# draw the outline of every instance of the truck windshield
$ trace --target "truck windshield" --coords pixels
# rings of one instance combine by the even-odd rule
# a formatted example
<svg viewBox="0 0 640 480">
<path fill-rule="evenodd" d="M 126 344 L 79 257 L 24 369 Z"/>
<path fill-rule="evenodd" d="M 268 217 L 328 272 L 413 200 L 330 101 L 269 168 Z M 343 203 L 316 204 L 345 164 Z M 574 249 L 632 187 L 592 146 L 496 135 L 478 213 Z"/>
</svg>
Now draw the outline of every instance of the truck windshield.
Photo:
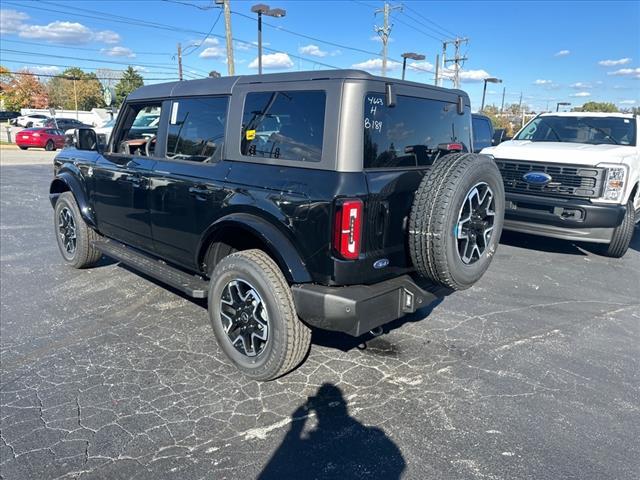
<svg viewBox="0 0 640 480">
<path fill-rule="evenodd" d="M 528 140 L 534 142 L 562 142 L 592 144 L 607 144 L 631 146 L 636 146 L 636 120 L 632 118 L 617 117 L 575 116 L 542 116 L 534 119 L 516 136 L 515 140 Z"/>
<path fill-rule="evenodd" d="M 364 168 L 403 168 L 429 165 L 442 153 L 441 146 L 452 143 L 460 143 L 464 151 L 469 151 L 471 144 L 471 115 L 467 106 L 463 115 L 457 113 L 457 104 L 436 100 L 398 95 L 395 107 L 386 107 L 384 94 L 370 92 L 365 97 L 363 125 L 364 131 Z"/>
</svg>

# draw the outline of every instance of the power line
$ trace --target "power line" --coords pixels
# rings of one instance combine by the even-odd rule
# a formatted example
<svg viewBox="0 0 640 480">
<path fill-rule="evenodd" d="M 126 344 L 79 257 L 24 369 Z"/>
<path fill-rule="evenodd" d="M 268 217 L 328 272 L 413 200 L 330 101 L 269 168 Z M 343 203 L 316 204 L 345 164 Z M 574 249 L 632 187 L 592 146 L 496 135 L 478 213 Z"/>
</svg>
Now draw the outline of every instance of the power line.
<svg viewBox="0 0 640 480">
<path fill-rule="evenodd" d="M 21 8 L 31 8 L 40 11 L 47 11 L 85 18 L 97 19 L 106 22 L 121 24 L 123 23 L 138 26 L 175 32 L 176 31 L 200 35 L 206 34 L 206 32 L 195 30 L 182 28 L 154 22 L 141 21 L 131 18 L 104 12 L 74 7 L 74 11 L 62 10 L 58 10 L 42 7 L 41 4 L 58 6 L 66 8 L 66 6 L 50 2 L 39 2 L 37 7 L 24 4 L 20 4 L 5 0 L 3 4 L 15 6 Z M 339 67 L 305 57 L 293 54 L 287 51 L 264 47 L 264 50 L 276 53 L 286 53 L 291 57 L 319 65 L 334 69 L 339 69 Z M 255 47 L 252 42 L 238 38 L 233 38 L 234 41 L 249 45 Z M 78 13 L 75 11 L 81 11 L 98 14 L 100 16 Z M 217 34 L 210 35 L 224 40 L 225 36 Z"/>
<path fill-rule="evenodd" d="M 68 77 L 61 74 L 45 74 L 28 72 L 12 71 L 6 72 L 11 75 L 28 75 L 40 77 L 55 78 L 71 79 L 72 77 Z M 76 80 L 81 81 L 104 80 L 113 80 L 112 78 L 95 76 L 90 78 L 83 78 L 73 77 Z M 175 78 L 171 79 L 167 78 L 145 78 L 145 80 L 154 81 L 168 81 L 175 80 Z"/>
<path fill-rule="evenodd" d="M 407 4 L 404 4 L 405 8 L 415 14 L 421 18 L 425 21 L 433 25 L 439 29 L 444 32 L 444 36 L 451 36 L 458 37 L 459 35 L 443 27 L 437 23 L 431 20 L 416 10 L 411 7 Z"/>
<path fill-rule="evenodd" d="M 97 70 L 105 67 L 100 66 L 98 67 L 92 67 L 73 65 L 55 64 L 47 63 L 46 66 L 53 67 L 66 68 L 64 69 L 73 68 L 80 68 L 84 70 Z M 15 63 L 27 65 L 44 66 L 43 63 L 26 61 L 21 59 L 19 60 L 7 58 L 3 57 L 3 62 Z M 175 75 L 175 71 L 166 71 L 156 70 L 148 73 L 157 74 L 168 74 Z M 125 70 L 123 70 L 117 70 L 121 72 Z"/>
<path fill-rule="evenodd" d="M 395 20 L 425 36 L 429 37 L 439 42 L 441 42 L 443 38 L 441 37 L 437 37 L 418 28 L 402 20 L 401 18 L 395 17 Z M 409 17 L 407 18 L 411 18 L 413 17 Z"/>
<path fill-rule="evenodd" d="M 210 29 L 205 36 L 200 42 L 195 45 L 191 45 L 186 48 L 192 48 L 194 49 L 190 51 L 185 53 L 184 50 L 182 53 L 183 57 L 191 54 L 198 50 L 210 36 L 213 30 L 217 24 L 223 12 L 223 10 L 221 9 L 216 19 L 212 25 Z"/>
<path fill-rule="evenodd" d="M 19 40 L 15 40 L 3 38 L 1 42 L 8 42 L 22 44 L 31 45 L 40 47 L 51 48 L 59 48 L 59 45 L 50 44 L 39 42 L 35 42 Z M 134 53 L 137 55 L 153 55 L 166 56 L 170 57 L 173 53 L 161 52 L 147 52 L 135 51 Z M 100 49 L 81 47 L 74 46 L 72 50 L 78 50 L 96 52 L 102 52 L 106 49 Z"/>
</svg>

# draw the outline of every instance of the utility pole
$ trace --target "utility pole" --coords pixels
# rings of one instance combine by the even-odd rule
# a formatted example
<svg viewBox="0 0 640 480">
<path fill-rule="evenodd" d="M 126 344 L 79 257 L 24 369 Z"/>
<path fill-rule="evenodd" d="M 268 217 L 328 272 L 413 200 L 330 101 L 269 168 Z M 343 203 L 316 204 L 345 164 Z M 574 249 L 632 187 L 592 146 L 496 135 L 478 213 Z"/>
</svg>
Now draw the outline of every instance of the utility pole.
<svg viewBox="0 0 640 480">
<path fill-rule="evenodd" d="M 519 108 L 522 118 L 522 120 L 521 125 L 524 126 L 525 121 L 524 117 L 525 118 L 524 112 L 522 108 L 522 103 L 523 95 L 521 91 L 519 103 Z"/>
<path fill-rule="evenodd" d="M 506 87 L 503 87 L 503 90 L 502 99 L 500 113 L 503 113 L 505 97 Z"/>
<path fill-rule="evenodd" d="M 442 60 L 440 76 L 444 79 L 445 75 L 446 57 L 446 53 L 447 43 L 443 41 Z M 436 85 L 439 86 L 444 84 L 444 81 L 440 82 L 441 78 L 436 73 Z"/>
<path fill-rule="evenodd" d="M 440 58 L 439 54 L 436 54 L 435 69 L 435 86 L 439 86 L 439 74 Z"/>
<path fill-rule="evenodd" d="M 223 0 L 223 6 L 225 21 L 226 45 L 227 56 L 228 74 L 231 76 L 235 75 L 234 59 L 233 48 L 233 42 L 231 26 L 231 21 L 230 0 Z"/>
<path fill-rule="evenodd" d="M 387 47 L 390 34 L 393 25 L 389 23 L 389 17 L 392 10 L 397 10 L 402 11 L 402 5 L 392 6 L 385 1 L 384 8 L 375 10 L 375 14 L 383 13 L 383 27 L 374 26 L 374 29 L 381 39 L 383 44 L 382 75 L 384 77 L 386 76 L 387 64 Z"/>
<path fill-rule="evenodd" d="M 178 71 L 178 76 L 180 81 L 184 80 L 183 79 L 182 58 L 182 54 L 181 43 L 178 43 L 177 48 Z"/>
<path fill-rule="evenodd" d="M 446 68 L 446 63 L 454 63 L 454 67 L 453 78 L 454 88 L 460 88 L 460 84 L 459 73 L 461 67 L 461 63 L 469 58 L 460 56 L 460 48 L 462 44 L 468 44 L 468 38 L 464 38 L 456 37 L 456 39 L 443 42 L 443 56 L 446 55 L 446 49 L 449 44 L 454 45 L 455 51 L 454 59 L 450 60 L 444 60 L 443 64 Z"/>
</svg>

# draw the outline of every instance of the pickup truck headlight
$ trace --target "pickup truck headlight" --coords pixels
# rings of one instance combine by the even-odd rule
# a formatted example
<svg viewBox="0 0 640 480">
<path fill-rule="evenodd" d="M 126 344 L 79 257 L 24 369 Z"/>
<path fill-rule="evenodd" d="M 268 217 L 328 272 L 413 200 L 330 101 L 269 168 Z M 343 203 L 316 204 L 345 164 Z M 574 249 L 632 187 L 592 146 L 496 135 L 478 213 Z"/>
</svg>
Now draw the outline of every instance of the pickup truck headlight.
<svg viewBox="0 0 640 480">
<path fill-rule="evenodd" d="M 598 167 L 606 168 L 604 186 L 601 198 L 602 201 L 613 202 L 617 203 L 622 201 L 628 169 L 627 166 L 618 164 L 614 165 L 608 164 L 599 164 Z"/>
</svg>

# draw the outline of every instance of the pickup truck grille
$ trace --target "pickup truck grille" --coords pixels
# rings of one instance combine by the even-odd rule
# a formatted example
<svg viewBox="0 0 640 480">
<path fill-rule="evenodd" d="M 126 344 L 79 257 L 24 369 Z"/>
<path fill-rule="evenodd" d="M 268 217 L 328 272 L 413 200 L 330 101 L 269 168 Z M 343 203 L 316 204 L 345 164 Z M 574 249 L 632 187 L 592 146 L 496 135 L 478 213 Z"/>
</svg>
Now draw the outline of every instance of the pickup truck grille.
<svg viewBox="0 0 640 480">
<path fill-rule="evenodd" d="M 495 159 L 502 175 L 506 192 L 576 198 L 595 198 L 600 196 L 604 177 L 604 169 L 595 167 L 519 161 L 513 160 Z M 546 185 L 535 185 L 527 183 L 523 177 L 527 172 L 544 172 L 552 177 L 551 182 Z"/>
</svg>

